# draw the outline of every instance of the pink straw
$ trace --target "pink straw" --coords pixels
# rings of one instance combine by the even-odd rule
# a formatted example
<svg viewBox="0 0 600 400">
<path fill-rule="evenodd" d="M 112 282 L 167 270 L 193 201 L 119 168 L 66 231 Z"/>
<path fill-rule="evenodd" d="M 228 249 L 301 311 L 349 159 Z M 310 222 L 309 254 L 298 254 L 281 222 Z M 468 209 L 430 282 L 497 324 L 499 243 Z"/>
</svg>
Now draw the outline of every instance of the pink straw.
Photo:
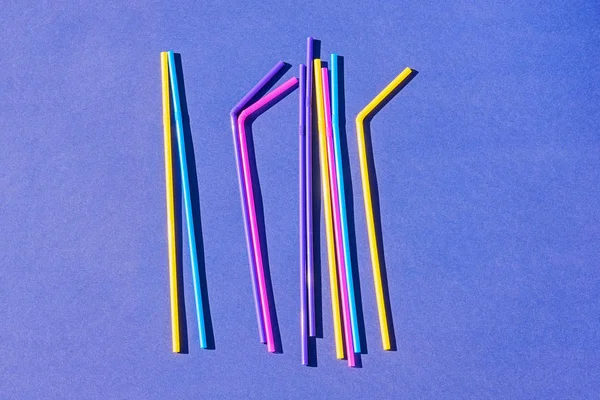
<svg viewBox="0 0 600 400">
<path fill-rule="evenodd" d="M 267 350 L 272 353 L 276 351 L 274 339 L 274 335 L 266 283 L 266 276 L 264 267 L 254 199 L 253 188 L 253 183 L 250 171 L 250 166 L 246 136 L 246 120 L 253 114 L 266 108 L 293 90 L 298 84 L 298 79 L 294 77 L 284 83 L 241 112 L 238 122 L 239 136 L 243 170 L 250 223 L 253 247 L 256 264 L 263 319 L 264 320 L 267 345 Z"/>
<path fill-rule="evenodd" d="M 328 72 L 327 68 L 322 68 L 322 77 L 326 130 L 328 157 L 333 161 L 329 163 L 329 172 L 331 184 L 330 188 L 333 200 L 332 203 L 335 235 L 338 272 L 340 281 L 340 289 L 342 300 L 342 307 L 345 339 L 348 366 L 352 367 L 356 366 L 355 355 L 353 345 L 352 327 L 351 324 L 347 280 L 346 272 L 344 267 L 345 263 L 343 248 L 343 243 L 339 201 L 337 175 L 334 160 L 335 160 L 334 147 L 332 133 L 331 108 Z"/>
</svg>

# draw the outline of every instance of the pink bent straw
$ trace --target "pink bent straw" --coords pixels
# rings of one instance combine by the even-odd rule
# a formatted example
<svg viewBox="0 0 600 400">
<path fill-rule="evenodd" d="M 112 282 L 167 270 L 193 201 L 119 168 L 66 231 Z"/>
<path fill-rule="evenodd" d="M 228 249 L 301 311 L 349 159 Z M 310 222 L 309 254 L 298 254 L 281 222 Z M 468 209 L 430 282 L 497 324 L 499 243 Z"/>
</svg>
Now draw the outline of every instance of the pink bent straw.
<svg viewBox="0 0 600 400">
<path fill-rule="evenodd" d="M 263 319 L 264 320 L 267 346 L 267 350 L 272 353 L 276 351 L 274 339 L 274 335 L 268 298 L 265 273 L 257 221 L 253 190 L 253 183 L 250 171 L 250 167 L 245 127 L 247 119 L 253 114 L 267 107 L 293 90 L 298 84 L 298 79 L 294 77 L 284 83 L 242 111 L 238 120 L 238 124 L 242 164 L 250 224 L 251 229 L 252 243 L 257 270 L 257 274 Z"/>
<path fill-rule="evenodd" d="M 343 243 L 339 201 L 337 175 L 334 161 L 329 163 L 329 173 L 331 184 L 330 188 L 333 200 L 332 204 L 335 229 L 336 252 L 338 260 L 338 274 L 340 281 L 340 289 L 342 300 L 342 307 L 346 350 L 347 356 L 348 366 L 352 367 L 356 366 L 355 354 L 353 346 L 352 325 L 351 327 L 349 300 L 346 271 L 344 267 L 345 263 L 345 258 L 343 250 Z M 327 67 L 321 69 L 322 77 L 326 131 L 328 156 L 330 160 L 335 160 L 334 147 L 332 133 L 331 108 L 328 72 Z"/>
</svg>

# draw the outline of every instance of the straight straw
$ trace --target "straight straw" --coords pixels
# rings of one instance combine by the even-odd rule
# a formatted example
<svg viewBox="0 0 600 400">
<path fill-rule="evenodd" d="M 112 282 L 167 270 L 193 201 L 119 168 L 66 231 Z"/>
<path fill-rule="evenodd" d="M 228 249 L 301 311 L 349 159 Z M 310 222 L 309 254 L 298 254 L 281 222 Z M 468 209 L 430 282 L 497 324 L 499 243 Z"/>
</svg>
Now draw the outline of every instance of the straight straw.
<svg viewBox="0 0 600 400">
<path fill-rule="evenodd" d="M 262 307 L 258 287 L 256 266 L 251 238 L 251 232 L 247 206 L 244 177 L 242 171 L 242 161 L 239 144 L 238 133 L 238 120 L 239 114 L 248 104 L 275 76 L 286 64 L 280 61 L 240 100 L 230 113 L 237 170 L 244 223 L 245 234 L 250 270 L 255 308 L 260 341 L 262 343 L 266 343 L 264 323 L 262 316 Z"/>
<path fill-rule="evenodd" d="M 250 170 L 250 166 L 246 136 L 246 120 L 253 114 L 265 108 L 294 89 L 298 82 L 298 78 L 291 78 L 268 94 L 241 112 L 238 122 L 239 137 L 245 188 L 246 190 L 246 199 L 248 206 L 248 214 L 250 222 L 252 241 L 256 265 L 259 290 L 262 308 L 262 314 L 265 326 L 265 330 L 268 352 L 276 352 L 270 308 L 268 298 L 266 283 L 266 276 L 264 268 L 260 239 L 257 220 L 253 189 L 253 183 Z"/>
<path fill-rule="evenodd" d="M 376 234 L 373 211 L 371 190 L 367 159 L 365 140 L 365 121 L 377 106 L 383 101 L 404 81 L 412 74 L 411 68 L 406 68 L 391 82 L 362 110 L 358 114 L 356 118 L 356 124 L 360 164 L 362 183 L 370 249 L 376 295 L 383 349 L 387 351 L 391 349 L 387 312 L 384 299 L 384 291 L 382 281 L 378 248 L 378 239 Z"/>
<path fill-rule="evenodd" d="M 312 191 L 312 126 L 313 76 L 313 51 L 314 41 L 312 37 L 307 37 L 307 60 L 306 101 L 305 105 L 306 109 L 306 134 L 305 138 L 306 144 L 306 204 L 307 210 L 306 214 L 307 238 L 307 247 L 308 299 L 309 321 L 309 336 L 316 336 L 316 329 L 315 290 L 314 286 L 315 278 L 313 248 L 313 230 Z"/>
<path fill-rule="evenodd" d="M 195 230 L 191 198 L 190 187 L 183 127 L 183 118 L 179 95 L 179 90 L 175 62 L 174 53 L 170 50 L 168 53 L 169 69 L 171 82 L 171 88 L 173 103 L 173 109 L 176 125 L 177 139 L 179 154 L 179 161 L 187 224 L 192 273 L 193 279 L 194 293 L 196 304 L 196 313 L 199 332 L 200 348 L 207 348 L 207 343 L 204 313 L 200 283 Z"/>
<path fill-rule="evenodd" d="M 345 262 L 345 255 L 342 248 L 342 238 L 339 203 L 338 198 L 338 184 L 334 162 L 334 148 L 332 136 L 331 114 L 328 73 L 327 68 L 322 68 L 325 120 L 327 133 L 326 134 L 328 155 L 329 159 L 329 173 L 331 184 L 332 205 L 335 228 L 336 249 L 338 262 L 338 271 L 340 280 L 342 303 L 342 308 L 344 316 L 344 329 L 348 365 L 352 367 L 356 365 L 354 348 L 353 347 L 353 335 L 350 318 L 350 311 L 348 291 L 345 285 L 347 281 L 347 275 L 344 268 Z"/>
<path fill-rule="evenodd" d="M 174 198 L 173 170 L 172 148 L 171 120 L 169 85 L 169 74 L 168 57 L 166 52 L 161 52 L 160 58 L 161 62 L 162 91 L 163 111 L 164 141 L 165 165 L 165 177 L 167 220 L 169 270 L 171 312 L 172 340 L 172 351 L 178 353 L 180 351 L 179 310 L 178 299 L 177 268 L 175 223 Z"/>
<path fill-rule="evenodd" d="M 331 297 L 332 301 L 332 310 L 334 330 L 336 350 L 336 357 L 343 360 L 344 354 L 344 348 L 341 324 L 341 320 L 338 287 L 338 281 L 336 267 L 336 261 L 334 237 L 334 230 L 332 220 L 332 210 L 330 186 L 328 171 L 328 162 L 326 140 L 326 130 L 322 79 L 320 59 L 314 59 L 314 76 L 315 82 L 319 137 L 319 145 L 320 165 L 323 205 L 326 233 L 330 282 Z M 342 289 L 345 287 L 340 285 Z"/>
<path fill-rule="evenodd" d="M 299 210 L 300 242 L 300 299 L 301 303 L 300 310 L 301 342 L 301 361 L 302 365 L 308 365 L 308 338 L 307 315 L 307 251 L 307 237 L 306 232 L 307 228 L 306 211 L 306 158 L 305 137 L 306 133 L 305 118 L 306 109 L 305 105 L 306 99 L 306 66 L 300 63 L 299 70 L 299 85 L 300 89 L 299 94 Z"/>
<path fill-rule="evenodd" d="M 347 279 L 346 284 L 347 284 L 352 325 L 354 352 L 361 353 L 360 336 L 356 306 L 352 262 L 350 251 L 349 231 L 348 227 L 345 195 L 344 174 L 342 162 L 342 154 L 340 138 L 339 103 L 339 95 L 338 56 L 335 54 L 331 54 L 331 70 L 332 82 L 331 86 L 332 100 L 332 117 L 333 139 L 335 150 L 335 167 L 337 175 L 337 196 L 340 212 L 341 229 L 342 233 L 345 264 L 344 263 Z"/>
</svg>

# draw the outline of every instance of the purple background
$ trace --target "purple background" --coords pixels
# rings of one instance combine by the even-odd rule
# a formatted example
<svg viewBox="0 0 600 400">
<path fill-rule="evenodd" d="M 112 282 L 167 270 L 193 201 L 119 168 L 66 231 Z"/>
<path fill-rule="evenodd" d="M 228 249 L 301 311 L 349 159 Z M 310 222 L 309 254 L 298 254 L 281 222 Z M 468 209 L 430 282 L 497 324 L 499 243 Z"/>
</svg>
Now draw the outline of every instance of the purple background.
<svg viewBox="0 0 600 400">
<path fill-rule="evenodd" d="M 216 2 L 84 2 L 3 2 L 0 13 L 3 50 L 0 56 L 0 361 L 0 398 L 103 398 L 110 399 L 227 398 L 599 398 L 600 376 L 600 139 L 600 11 L 596 1 L 451 2 L 267 1 L 252 3 L 228 0 Z M 297 219 L 297 91 L 260 117 L 254 125 L 257 166 L 263 195 L 270 263 L 284 354 L 270 356 L 257 339 L 228 111 L 279 59 L 291 64 L 290 77 L 305 58 L 305 38 L 310 34 L 321 40 L 324 57 L 333 51 L 345 56 L 348 143 L 353 185 L 357 247 L 368 351 L 359 370 L 335 360 L 327 275 L 323 268 L 323 339 L 318 339 L 318 368 L 300 367 Z M 189 259 L 184 252 L 190 355 L 171 354 L 167 263 L 159 52 L 171 49 L 181 53 L 198 175 L 207 279 L 217 349 L 199 351 L 193 315 Z M 420 73 L 372 122 L 373 142 L 380 192 L 386 257 L 398 352 L 381 351 L 353 124 L 355 114 L 406 65 Z"/>
</svg>

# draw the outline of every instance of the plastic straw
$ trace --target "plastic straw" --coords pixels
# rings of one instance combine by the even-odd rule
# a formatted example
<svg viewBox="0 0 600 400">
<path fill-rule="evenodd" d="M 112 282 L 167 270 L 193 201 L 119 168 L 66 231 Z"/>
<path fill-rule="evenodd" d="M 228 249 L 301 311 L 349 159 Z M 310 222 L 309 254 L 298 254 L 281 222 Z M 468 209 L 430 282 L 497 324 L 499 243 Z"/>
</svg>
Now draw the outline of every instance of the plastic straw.
<svg viewBox="0 0 600 400">
<path fill-rule="evenodd" d="M 174 53 L 169 51 L 168 56 L 173 104 L 173 112 L 175 117 L 178 147 L 179 153 L 179 162 L 181 175 L 182 189 L 184 197 L 184 203 L 186 215 L 192 273 L 193 279 L 194 293 L 196 304 L 196 313 L 199 332 L 200 348 L 207 348 L 207 344 L 204 313 L 200 283 L 195 230 L 190 190 L 189 177 L 187 165 L 187 159 L 183 129 L 183 119 L 179 95 L 179 90 L 175 62 Z"/>
<path fill-rule="evenodd" d="M 352 325 L 354 352 L 361 353 L 360 336 L 356 306 L 352 261 L 350 251 L 350 245 L 345 196 L 344 174 L 342 162 L 342 153 L 340 139 L 339 108 L 339 97 L 338 56 L 335 54 L 331 54 L 331 72 L 332 80 L 331 84 L 332 110 L 331 114 L 332 118 L 333 140 L 335 151 L 335 166 L 337 177 L 337 196 L 340 212 L 341 229 L 343 241 L 342 245 L 344 254 L 345 263 L 344 264 L 346 273 L 351 319 Z"/>
<path fill-rule="evenodd" d="M 250 270 L 255 308 L 260 341 L 262 343 L 266 343 L 264 323 L 262 316 L 262 307 L 259 294 L 257 276 L 256 266 L 251 238 L 251 232 L 247 206 L 244 179 L 242 171 L 242 160 L 240 152 L 238 134 L 238 122 L 239 114 L 248 104 L 275 76 L 286 64 L 280 61 L 240 100 L 230 113 L 237 170 L 244 223 L 246 241 Z"/>
<path fill-rule="evenodd" d="M 172 338 L 172 351 L 177 353 L 180 352 L 179 311 L 178 298 L 177 269 L 175 222 L 174 199 L 173 169 L 172 148 L 171 119 L 169 85 L 169 75 L 168 56 L 166 52 L 161 52 L 161 66 L 162 88 L 164 138 L 165 168 L 165 177 L 167 220 L 169 269 L 171 312 Z"/>
<path fill-rule="evenodd" d="M 309 336 L 316 336 L 316 321 L 314 277 L 313 232 L 312 191 L 312 126 L 313 76 L 313 37 L 307 37 L 307 62 L 306 101 L 305 105 L 306 109 L 306 134 L 305 138 L 306 144 L 306 204 L 307 210 L 306 214 L 307 234 L 307 246 L 308 300 L 309 324 Z"/>
<path fill-rule="evenodd" d="M 338 196 L 336 169 L 334 163 L 334 148 L 332 135 L 331 114 L 328 73 L 327 68 L 322 68 L 322 78 L 326 131 L 327 148 L 329 161 L 329 175 L 331 183 L 331 188 L 333 217 L 335 225 L 336 250 L 338 263 L 338 273 L 341 288 L 342 306 L 344 317 L 344 330 L 348 365 L 352 367 L 356 366 L 353 344 L 353 335 L 350 318 L 350 309 L 348 292 L 346 287 L 344 287 L 347 281 L 347 275 L 344 268 L 345 262 L 345 255 L 342 248 L 342 237 Z"/>
<path fill-rule="evenodd" d="M 307 299 L 307 237 L 306 232 L 307 228 L 306 211 L 306 157 L 305 138 L 306 134 L 305 117 L 306 109 L 305 105 L 306 99 L 306 66 L 300 63 L 299 70 L 299 175 L 299 211 L 300 243 L 300 298 L 301 302 L 300 313 L 301 339 L 301 361 L 302 365 L 308 365 L 308 331 L 307 320 L 308 316 Z"/>
<path fill-rule="evenodd" d="M 250 222 L 251 234 L 255 260 L 257 268 L 257 277 L 266 337 L 268 352 L 276 352 L 274 339 L 274 335 L 269 304 L 266 283 L 266 276 L 264 267 L 254 199 L 253 187 L 253 183 L 251 175 L 245 127 L 246 121 L 252 114 L 265 108 L 295 88 L 298 83 L 298 79 L 294 77 L 287 81 L 241 112 L 238 122 L 239 137 L 245 188 L 248 207 L 248 214 Z"/>
<path fill-rule="evenodd" d="M 338 281 L 336 267 L 336 259 L 334 237 L 334 231 L 332 219 L 331 196 L 328 172 L 328 162 L 326 140 L 326 130 L 321 67 L 321 59 L 314 59 L 314 76 L 315 82 L 319 137 L 319 144 L 320 166 L 324 217 L 325 221 L 327 247 L 328 251 L 328 259 L 332 305 L 332 311 L 336 350 L 336 357 L 343 360 L 344 354 L 344 347 L 342 334 L 340 309 L 338 289 Z M 341 288 L 345 287 L 340 284 Z"/>
<path fill-rule="evenodd" d="M 360 165 L 363 192 L 372 265 L 380 326 L 383 348 L 385 350 L 391 350 L 390 336 L 388 326 L 388 321 L 384 298 L 384 294 L 381 274 L 380 263 L 378 248 L 378 240 L 376 233 L 373 212 L 372 199 L 366 151 L 364 126 L 366 120 L 371 112 L 383 101 L 405 80 L 411 75 L 412 71 L 410 68 L 406 68 L 391 82 L 362 110 L 358 114 L 356 118 L 356 124 Z"/>
</svg>

